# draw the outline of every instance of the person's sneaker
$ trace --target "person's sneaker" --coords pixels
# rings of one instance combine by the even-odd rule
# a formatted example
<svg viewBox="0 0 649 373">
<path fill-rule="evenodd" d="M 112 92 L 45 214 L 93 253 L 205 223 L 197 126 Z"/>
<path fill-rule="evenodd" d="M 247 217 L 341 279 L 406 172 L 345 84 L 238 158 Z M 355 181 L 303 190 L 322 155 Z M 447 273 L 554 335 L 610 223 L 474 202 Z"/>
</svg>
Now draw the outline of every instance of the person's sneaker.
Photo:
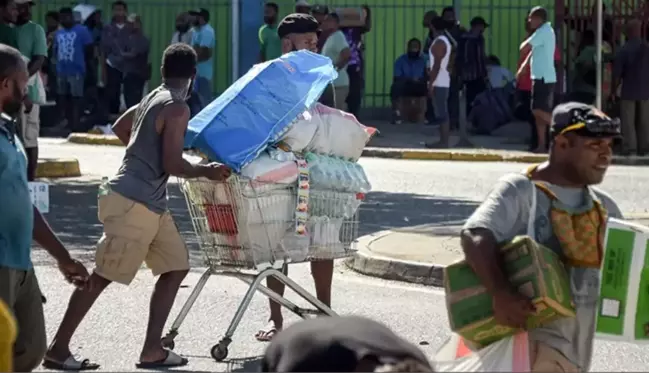
<svg viewBox="0 0 649 373">
<path fill-rule="evenodd" d="M 392 116 L 391 123 L 395 125 L 399 125 L 402 124 L 402 121 L 400 113 L 397 109 L 396 111 L 393 112 Z"/>
</svg>

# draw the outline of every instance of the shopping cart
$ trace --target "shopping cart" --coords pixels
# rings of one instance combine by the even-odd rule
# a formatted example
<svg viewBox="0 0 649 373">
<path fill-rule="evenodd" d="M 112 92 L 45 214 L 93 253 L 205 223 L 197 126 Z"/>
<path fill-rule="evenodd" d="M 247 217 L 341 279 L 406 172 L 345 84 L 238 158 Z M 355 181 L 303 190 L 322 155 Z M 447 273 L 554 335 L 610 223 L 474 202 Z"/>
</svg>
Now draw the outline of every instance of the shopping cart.
<svg viewBox="0 0 649 373">
<path fill-rule="evenodd" d="M 308 200 L 298 196 L 298 184 L 262 183 L 233 176 L 223 183 L 200 179 L 180 180 L 180 186 L 185 196 L 189 212 L 200 247 L 205 255 L 208 268 L 201 277 L 168 332 L 161 340 L 163 347 L 174 349 L 174 340 L 182 323 L 211 275 L 217 274 L 237 278 L 250 285 L 237 309 L 223 338 L 211 348 L 210 354 L 217 361 L 225 360 L 234 333 L 257 290 L 302 318 L 312 315 L 338 316 L 330 308 L 284 274 L 285 265 L 302 262 L 337 259 L 351 256 L 355 250 L 355 240 L 358 234 L 358 210 L 364 197 L 361 193 L 347 193 L 329 190 L 309 190 Z M 294 291 L 316 309 L 302 308 L 261 284 L 267 277 L 273 277 Z M 305 234 L 296 228 L 296 211 L 309 210 Z"/>
</svg>

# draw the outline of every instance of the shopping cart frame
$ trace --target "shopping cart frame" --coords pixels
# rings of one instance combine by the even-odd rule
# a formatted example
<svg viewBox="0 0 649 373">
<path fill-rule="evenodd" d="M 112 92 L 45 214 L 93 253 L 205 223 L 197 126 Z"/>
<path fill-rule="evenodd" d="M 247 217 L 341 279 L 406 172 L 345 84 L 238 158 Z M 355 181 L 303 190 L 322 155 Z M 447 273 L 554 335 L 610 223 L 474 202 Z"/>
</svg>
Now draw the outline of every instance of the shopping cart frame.
<svg viewBox="0 0 649 373">
<path fill-rule="evenodd" d="M 180 327 L 211 276 L 216 275 L 236 278 L 249 285 L 247 290 L 236 311 L 223 337 L 211 347 L 210 354 L 213 359 L 220 362 L 227 358 L 229 352 L 228 347 L 232 342 L 232 338 L 242 319 L 253 297 L 257 291 L 274 301 L 303 319 L 313 315 L 317 316 L 321 315 L 334 317 L 338 315 L 330 308 L 285 274 L 289 261 L 283 260 L 277 260 L 269 266 L 260 270 L 243 269 L 237 266 L 221 265 L 211 265 L 208 258 L 208 267 L 203 273 L 167 333 L 161 340 L 161 346 L 174 350 L 175 344 L 174 339 L 178 336 Z M 293 291 L 304 300 L 314 307 L 313 309 L 301 307 L 262 284 L 263 280 L 270 277 L 274 278 Z M 349 252 L 355 251 L 356 239 L 350 242 Z M 185 194 L 188 210 L 192 208 L 190 199 Z M 195 232 L 199 231 L 196 220 L 192 219 Z"/>
</svg>

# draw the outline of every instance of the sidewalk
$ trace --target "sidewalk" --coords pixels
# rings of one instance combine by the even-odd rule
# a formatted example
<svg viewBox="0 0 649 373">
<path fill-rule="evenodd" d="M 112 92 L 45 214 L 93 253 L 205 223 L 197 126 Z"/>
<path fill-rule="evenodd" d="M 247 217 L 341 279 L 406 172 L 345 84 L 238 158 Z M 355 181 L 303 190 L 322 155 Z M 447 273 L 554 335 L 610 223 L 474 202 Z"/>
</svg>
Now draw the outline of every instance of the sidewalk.
<svg viewBox="0 0 649 373">
<path fill-rule="evenodd" d="M 473 161 L 536 163 L 546 161 L 547 155 L 531 153 L 527 151 L 526 139 L 529 135 L 529 124 L 521 122 L 512 122 L 495 130 L 491 136 L 471 136 L 470 140 L 474 147 L 453 147 L 449 149 L 428 149 L 424 147 L 424 142 L 434 142 L 438 137 L 437 127 L 407 123 L 393 125 L 385 121 L 376 122 L 370 121 L 364 124 L 375 127 L 379 130 L 379 134 L 373 138 L 363 152 L 364 157 L 418 160 Z M 68 138 L 68 142 L 93 145 L 110 145 L 123 146 L 115 135 L 100 135 L 85 133 L 73 133 Z M 632 165 L 649 165 L 649 157 L 622 157 L 614 156 L 613 164 Z M 451 138 L 451 145 L 458 144 L 459 138 L 454 134 Z"/>
<path fill-rule="evenodd" d="M 358 238 L 358 250 L 354 257 L 346 262 L 347 266 L 355 271 L 368 276 L 433 286 L 443 286 L 443 271 L 444 267 L 463 258 L 462 250 L 460 246 L 459 234 L 461 229 L 461 225 L 445 226 L 434 224 L 379 232 Z M 649 226 L 649 214 L 629 215 L 628 219 L 637 223 Z"/>
</svg>

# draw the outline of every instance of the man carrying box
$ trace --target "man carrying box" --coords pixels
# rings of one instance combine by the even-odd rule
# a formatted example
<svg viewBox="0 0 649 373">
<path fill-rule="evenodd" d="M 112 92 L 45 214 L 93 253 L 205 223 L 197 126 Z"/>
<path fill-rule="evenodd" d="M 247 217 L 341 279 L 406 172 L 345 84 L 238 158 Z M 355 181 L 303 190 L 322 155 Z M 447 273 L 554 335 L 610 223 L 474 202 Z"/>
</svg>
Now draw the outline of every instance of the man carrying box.
<svg viewBox="0 0 649 373">
<path fill-rule="evenodd" d="M 535 372 L 572 372 L 587 371 L 591 363 L 598 296 L 599 274 L 606 221 L 608 217 L 621 218 L 622 214 L 611 197 L 592 186 L 601 182 L 612 159 L 611 144 L 620 134 L 620 124 L 592 106 L 571 102 L 556 107 L 552 115 L 550 153 L 548 162 L 530 168 L 523 173 L 507 175 L 502 178 L 466 223 L 461 234 L 462 245 L 467 261 L 492 296 L 495 318 L 500 324 L 522 328 L 535 309 L 531 301 L 512 288 L 503 272 L 499 246 L 518 235 L 529 235 L 539 243 L 557 252 L 563 259 L 569 274 L 572 297 L 575 304 L 576 318 L 563 318 L 529 331 L 531 368 Z"/>
</svg>

